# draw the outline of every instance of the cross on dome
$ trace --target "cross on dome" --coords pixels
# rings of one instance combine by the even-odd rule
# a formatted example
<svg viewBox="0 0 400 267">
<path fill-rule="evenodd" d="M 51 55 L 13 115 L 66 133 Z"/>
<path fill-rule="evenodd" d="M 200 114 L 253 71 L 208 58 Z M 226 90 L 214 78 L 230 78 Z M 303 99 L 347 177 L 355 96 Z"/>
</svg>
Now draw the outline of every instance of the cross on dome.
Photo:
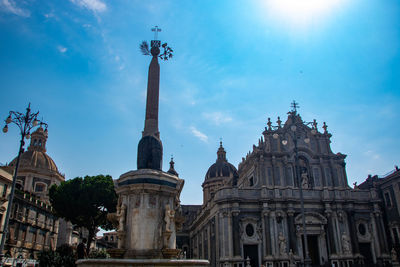
<svg viewBox="0 0 400 267">
<path fill-rule="evenodd" d="M 296 113 L 297 112 L 297 108 L 300 108 L 299 104 L 294 100 L 293 100 L 292 104 L 291 102 L 292 112 Z"/>
</svg>

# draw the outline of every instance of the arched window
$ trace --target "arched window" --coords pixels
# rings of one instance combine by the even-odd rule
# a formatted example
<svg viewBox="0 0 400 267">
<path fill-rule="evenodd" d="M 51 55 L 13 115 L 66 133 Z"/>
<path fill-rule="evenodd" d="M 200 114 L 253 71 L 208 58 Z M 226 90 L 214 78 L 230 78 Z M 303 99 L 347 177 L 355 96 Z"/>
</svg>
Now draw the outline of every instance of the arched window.
<svg viewBox="0 0 400 267">
<path fill-rule="evenodd" d="M 36 183 L 35 184 L 35 189 L 34 191 L 39 193 L 47 191 L 46 190 L 46 184 L 38 182 Z"/>
<path fill-rule="evenodd" d="M 16 189 L 21 190 L 23 190 L 23 186 L 22 182 L 18 180 L 17 182 L 16 180 Z"/>
</svg>

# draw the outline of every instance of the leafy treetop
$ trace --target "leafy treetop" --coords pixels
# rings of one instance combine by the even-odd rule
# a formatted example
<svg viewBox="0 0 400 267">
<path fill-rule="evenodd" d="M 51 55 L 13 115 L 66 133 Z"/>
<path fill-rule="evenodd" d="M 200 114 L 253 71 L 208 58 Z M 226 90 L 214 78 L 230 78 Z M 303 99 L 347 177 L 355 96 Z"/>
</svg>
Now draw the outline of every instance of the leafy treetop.
<svg viewBox="0 0 400 267">
<path fill-rule="evenodd" d="M 51 186 L 49 191 L 50 201 L 57 216 L 61 217 L 80 227 L 85 227 L 89 232 L 87 248 L 89 248 L 92 241 L 99 226 L 106 230 L 111 230 L 113 227 L 111 223 L 107 220 L 107 214 L 116 211 L 117 201 L 117 196 L 114 188 L 114 184 L 111 176 L 98 175 L 96 176 L 92 176 L 78 177 L 62 182 L 59 186 L 55 185 Z"/>
</svg>

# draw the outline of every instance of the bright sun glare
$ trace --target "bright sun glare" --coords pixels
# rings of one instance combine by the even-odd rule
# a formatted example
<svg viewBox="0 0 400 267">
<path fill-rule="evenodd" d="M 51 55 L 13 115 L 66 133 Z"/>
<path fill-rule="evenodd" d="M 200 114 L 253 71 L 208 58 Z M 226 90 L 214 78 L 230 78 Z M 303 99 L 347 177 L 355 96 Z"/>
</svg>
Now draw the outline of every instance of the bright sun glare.
<svg viewBox="0 0 400 267">
<path fill-rule="evenodd" d="M 265 11 L 272 17 L 283 23 L 288 24 L 295 27 L 302 27 L 307 26 L 314 23 L 320 23 L 333 13 L 332 11 L 341 6 L 345 0 L 264 0 L 261 4 L 265 7 Z"/>
</svg>

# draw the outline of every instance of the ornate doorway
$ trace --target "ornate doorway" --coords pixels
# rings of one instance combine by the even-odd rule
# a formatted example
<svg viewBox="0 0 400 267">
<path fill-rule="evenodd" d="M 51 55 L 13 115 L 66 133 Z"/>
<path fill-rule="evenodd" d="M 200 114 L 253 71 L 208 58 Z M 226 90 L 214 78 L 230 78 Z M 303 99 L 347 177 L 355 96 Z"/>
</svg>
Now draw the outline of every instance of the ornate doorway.
<svg viewBox="0 0 400 267">
<path fill-rule="evenodd" d="M 326 243 L 325 230 L 324 226 L 327 222 L 326 218 L 322 215 L 318 213 L 310 212 L 305 212 L 306 220 L 306 225 L 307 241 L 309 256 L 312 262 L 312 266 L 319 266 L 325 264 L 328 258 L 327 251 Z M 296 233 L 298 237 L 298 247 L 299 255 L 302 259 L 305 254 L 304 237 L 304 233 L 302 225 L 302 216 L 300 213 L 295 219 L 296 229 Z"/>
<path fill-rule="evenodd" d="M 243 245 L 244 259 L 246 260 L 248 256 L 250 260 L 250 265 L 253 266 L 259 266 L 258 259 L 258 245 Z"/>
<path fill-rule="evenodd" d="M 318 243 L 318 236 L 316 235 L 308 235 L 308 243 L 309 255 L 311 260 L 311 264 L 316 266 L 320 266 L 322 264 L 320 261 L 319 251 L 320 249 Z"/>
</svg>

